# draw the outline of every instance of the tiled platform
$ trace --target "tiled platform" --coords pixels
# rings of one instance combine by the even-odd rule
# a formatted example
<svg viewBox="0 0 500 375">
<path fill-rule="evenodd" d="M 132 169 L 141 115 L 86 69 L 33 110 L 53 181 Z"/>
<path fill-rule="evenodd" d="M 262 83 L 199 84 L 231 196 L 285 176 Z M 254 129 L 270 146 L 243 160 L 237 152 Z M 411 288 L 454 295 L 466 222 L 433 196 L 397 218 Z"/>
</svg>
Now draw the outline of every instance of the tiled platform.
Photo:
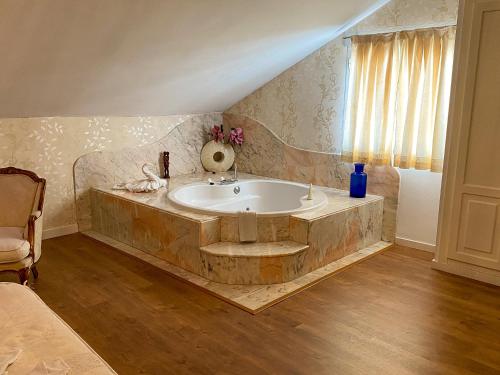
<svg viewBox="0 0 500 375">
<path fill-rule="evenodd" d="M 215 282 L 230 284 L 269 285 L 292 281 L 330 263 L 377 243 L 381 239 L 383 198 L 376 196 L 368 196 L 363 199 L 351 199 L 347 192 L 329 188 L 314 187 L 323 191 L 328 199 L 328 204 L 319 209 L 296 215 L 272 217 L 258 216 L 257 220 L 258 234 L 258 243 L 248 246 L 239 243 L 237 217 L 207 215 L 185 210 L 174 205 L 168 201 L 166 189 L 147 194 L 136 194 L 106 189 L 95 189 L 91 190 L 92 230 L 113 239 Z M 217 178 L 214 174 L 203 174 L 175 177 L 170 180 L 170 189 L 195 181 L 206 181 L 208 177 Z M 240 175 L 240 180 L 257 178 L 251 175 Z"/>
<path fill-rule="evenodd" d="M 256 314 L 327 278 L 344 269 L 388 249 L 393 244 L 381 241 L 344 257 L 294 280 L 290 282 L 268 285 L 234 285 L 217 283 L 206 279 L 196 274 L 192 273 L 163 260 L 130 246 L 93 231 L 82 232 L 88 236 L 107 244 L 125 253 L 138 258 L 159 268 L 174 276 L 206 291 L 217 297 L 250 313 Z"/>
</svg>

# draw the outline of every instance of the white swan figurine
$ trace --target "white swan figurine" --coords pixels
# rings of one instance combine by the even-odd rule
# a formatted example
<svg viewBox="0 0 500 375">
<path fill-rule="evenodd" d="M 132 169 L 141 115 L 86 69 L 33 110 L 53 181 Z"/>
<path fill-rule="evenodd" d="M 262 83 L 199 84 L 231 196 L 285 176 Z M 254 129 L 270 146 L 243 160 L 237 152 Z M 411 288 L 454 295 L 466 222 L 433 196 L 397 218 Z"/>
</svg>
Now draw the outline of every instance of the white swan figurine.
<svg viewBox="0 0 500 375">
<path fill-rule="evenodd" d="M 152 172 L 149 167 L 154 168 L 151 164 L 147 163 L 142 166 L 142 171 L 147 178 L 142 180 L 137 180 L 132 182 L 124 183 L 117 184 L 113 186 L 113 190 L 127 190 L 131 192 L 137 193 L 142 192 L 153 192 L 157 190 L 162 187 L 167 187 L 167 179 L 162 179 Z"/>
</svg>

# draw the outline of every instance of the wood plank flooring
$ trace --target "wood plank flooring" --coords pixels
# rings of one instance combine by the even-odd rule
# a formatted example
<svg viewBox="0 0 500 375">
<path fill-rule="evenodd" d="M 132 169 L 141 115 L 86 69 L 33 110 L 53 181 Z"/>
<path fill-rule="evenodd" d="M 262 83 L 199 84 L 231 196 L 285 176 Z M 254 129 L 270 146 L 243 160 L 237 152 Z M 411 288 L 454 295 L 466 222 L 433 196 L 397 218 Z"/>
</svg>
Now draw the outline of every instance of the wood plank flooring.
<svg viewBox="0 0 500 375">
<path fill-rule="evenodd" d="M 344 271 L 255 316 L 249 314 L 170 276 L 162 271 L 79 234 L 44 241 L 42 259 L 39 264 L 40 278 L 32 285 L 41 298 L 72 327 L 120 374 L 500 374 L 500 288 L 431 270 L 429 254 L 404 251 L 397 248 L 371 258 Z M 14 280 L 11 276 L 0 275 L 0 281 Z"/>
</svg>

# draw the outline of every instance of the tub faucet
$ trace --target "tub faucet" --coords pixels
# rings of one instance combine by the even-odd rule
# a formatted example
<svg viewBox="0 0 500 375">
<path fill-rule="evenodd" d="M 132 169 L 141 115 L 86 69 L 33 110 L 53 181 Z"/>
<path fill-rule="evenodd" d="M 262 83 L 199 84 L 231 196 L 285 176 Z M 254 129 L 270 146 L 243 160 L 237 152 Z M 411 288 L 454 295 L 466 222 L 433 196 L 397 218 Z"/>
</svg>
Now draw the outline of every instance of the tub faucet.
<svg viewBox="0 0 500 375">
<path fill-rule="evenodd" d="M 311 182 L 309 185 L 307 200 L 313 200 L 313 187 Z"/>
<path fill-rule="evenodd" d="M 219 185 L 229 185 L 238 182 L 237 167 L 236 162 L 234 165 L 233 176 L 233 178 L 226 179 L 224 176 L 220 177 L 220 180 Z"/>
</svg>

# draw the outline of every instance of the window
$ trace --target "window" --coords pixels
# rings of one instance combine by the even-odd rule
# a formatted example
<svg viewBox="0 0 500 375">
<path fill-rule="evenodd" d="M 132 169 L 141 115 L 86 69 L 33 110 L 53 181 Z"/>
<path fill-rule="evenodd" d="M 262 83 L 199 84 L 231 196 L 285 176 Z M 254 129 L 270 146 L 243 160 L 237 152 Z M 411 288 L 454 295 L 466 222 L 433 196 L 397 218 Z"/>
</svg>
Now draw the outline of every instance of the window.
<svg viewBox="0 0 500 375">
<path fill-rule="evenodd" d="M 357 161 L 379 165 L 391 165 L 402 168 L 429 169 L 433 171 L 441 171 L 443 166 L 445 139 L 450 93 L 455 35 L 455 27 L 446 27 L 375 35 L 353 36 L 351 40 L 351 55 L 347 102 L 342 152 L 343 160 L 351 162 Z"/>
</svg>

